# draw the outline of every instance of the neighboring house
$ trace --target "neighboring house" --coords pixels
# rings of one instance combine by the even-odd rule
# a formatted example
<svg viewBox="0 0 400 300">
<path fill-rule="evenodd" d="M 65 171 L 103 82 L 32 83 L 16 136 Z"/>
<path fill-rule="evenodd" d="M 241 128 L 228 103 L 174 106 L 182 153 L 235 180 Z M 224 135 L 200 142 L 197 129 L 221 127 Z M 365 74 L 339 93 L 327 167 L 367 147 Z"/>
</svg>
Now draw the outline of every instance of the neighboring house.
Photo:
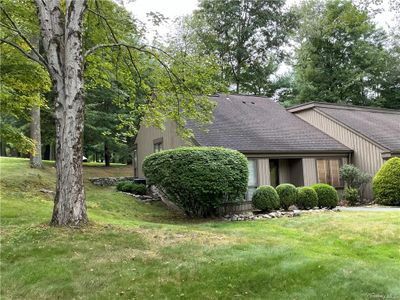
<svg viewBox="0 0 400 300">
<path fill-rule="evenodd" d="M 298 186 L 309 185 L 319 182 L 325 182 L 342 189 L 343 185 L 339 178 L 339 167 L 348 162 L 352 154 L 351 149 L 304 121 L 289 112 L 279 104 L 265 97 L 234 95 L 219 95 L 210 97 L 210 101 L 215 101 L 217 105 L 213 113 L 214 117 L 213 123 L 204 127 L 197 124 L 189 123 L 188 127 L 193 129 L 194 139 L 186 143 L 177 136 L 175 125 L 171 122 L 167 123 L 164 132 L 159 129 L 142 127 L 139 131 L 136 140 L 135 161 L 136 177 L 143 177 L 142 162 L 147 155 L 165 149 L 175 148 L 187 144 L 195 146 L 219 146 L 237 150 L 243 153 L 249 160 L 249 185 L 248 199 L 257 186 L 270 184 L 275 186 L 281 183 L 292 183 Z"/>
<path fill-rule="evenodd" d="M 316 103 L 312 102 L 292 107 L 287 110 L 345 145 L 354 151 L 350 161 L 362 170 L 373 176 L 380 168 L 386 159 L 395 156 L 400 156 L 400 111 L 374 108 L 357 107 L 348 105 L 337 105 L 325 103 Z M 371 187 L 369 184 L 365 190 L 365 196 L 372 199 L 372 192 Z"/>
</svg>

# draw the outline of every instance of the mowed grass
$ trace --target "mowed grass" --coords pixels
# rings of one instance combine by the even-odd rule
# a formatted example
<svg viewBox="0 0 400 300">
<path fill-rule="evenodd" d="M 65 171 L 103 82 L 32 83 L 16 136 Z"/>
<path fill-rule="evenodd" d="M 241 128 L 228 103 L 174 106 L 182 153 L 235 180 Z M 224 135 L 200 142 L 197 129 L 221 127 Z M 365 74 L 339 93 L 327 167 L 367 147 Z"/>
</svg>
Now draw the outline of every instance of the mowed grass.
<svg viewBox="0 0 400 300">
<path fill-rule="evenodd" d="M 53 190 L 55 184 L 53 163 L 47 162 L 45 170 L 32 170 L 25 159 L 1 158 L 1 299 L 369 299 L 400 299 L 400 214 L 396 212 L 371 212 L 309 213 L 298 218 L 264 220 L 249 222 L 231 222 L 216 220 L 189 220 L 175 215 L 159 204 L 143 204 L 128 196 L 117 192 L 111 187 L 103 188 L 95 187 L 87 181 L 87 177 L 130 175 L 131 169 L 125 166 L 105 167 L 86 165 L 84 170 L 90 225 L 80 229 L 53 228 L 48 226 L 52 207 L 52 197 L 39 191 L 43 188 Z"/>
</svg>

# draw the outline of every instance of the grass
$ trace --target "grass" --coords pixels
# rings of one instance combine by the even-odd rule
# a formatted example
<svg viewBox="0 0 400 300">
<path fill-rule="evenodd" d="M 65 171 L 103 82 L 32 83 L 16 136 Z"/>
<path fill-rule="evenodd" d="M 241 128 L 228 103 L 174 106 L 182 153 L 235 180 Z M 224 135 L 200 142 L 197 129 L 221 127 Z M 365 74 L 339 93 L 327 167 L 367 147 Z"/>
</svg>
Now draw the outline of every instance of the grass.
<svg viewBox="0 0 400 300">
<path fill-rule="evenodd" d="M 26 159 L 0 158 L 1 174 L 1 299 L 222 299 L 400 299 L 400 214 L 395 212 L 350 212 L 310 214 L 291 219 L 277 219 L 248 222 L 231 222 L 215 220 L 188 220 L 174 215 L 159 204 L 142 204 L 110 187 L 95 187 L 87 181 L 87 177 L 129 175 L 131 170 L 125 166 L 102 167 L 86 165 L 84 170 L 90 225 L 79 230 L 48 227 L 52 206 L 51 197 L 40 192 L 41 188 L 54 189 L 54 170 L 52 162 L 47 162 L 44 170 L 31 170 Z"/>
</svg>

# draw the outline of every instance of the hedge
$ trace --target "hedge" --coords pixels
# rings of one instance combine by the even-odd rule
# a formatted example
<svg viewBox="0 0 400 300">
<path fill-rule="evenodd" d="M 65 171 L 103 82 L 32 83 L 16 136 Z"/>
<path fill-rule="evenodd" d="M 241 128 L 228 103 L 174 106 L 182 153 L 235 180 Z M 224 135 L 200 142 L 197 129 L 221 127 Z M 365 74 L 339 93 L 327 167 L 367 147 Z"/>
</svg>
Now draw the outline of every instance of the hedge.
<svg viewBox="0 0 400 300">
<path fill-rule="evenodd" d="M 400 205 L 400 157 L 394 157 L 385 162 L 384 164 L 374 177 L 373 180 L 373 191 L 375 200 L 379 203 L 385 205 Z"/>
<path fill-rule="evenodd" d="M 270 211 L 274 210 L 279 209 L 280 205 L 278 193 L 276 191 L 272 186 L 261 186 L 257 188 L 252 197 L 252 203 L 254 207 L 254 208 L 259 209 L 263 211 Z"/>
<path fill-rule="evenodd" d="M 320 183 L 316 184 L 315 183 L 312 187 L 316 192 L 318 196 L 318 206 L 321 208 L 325 207 L 328 208 L 333 208 L 337 206 L 339 199 L 336 189 L 328 184 Z"/>
<path fill-rule="evenodd" d="M 138 195 L 145 195 L 147 191 L 146 187 L 144 184 L 140 184 L 129 181 L 122 181 L 117 184 L 117 190 L 120 191 L 131 193 Z"/>
<path fill-rule="evenodd" d="M 293 184 L 283 183 L 285 184 L 281 184 L 276 187 L 276 190 L 279 196 L 280 202 L 282 208 L 287 209 L 292 205 L 296 204 L 297 196 L 298 192 L 296 188 Z"/>
<path fill-rule="evenodd" d="M 197 216 L 206 217 L 217 213 L 217 208 L 222 206 L 224 202 L 242 201 L 247 188 L 248 176 L 248 162 L 245 156 L 236 150 L 214 147 L 184 147 L 175 149 L 163 151 L 149 155 L 144 161 L 143 166 L 143 170 L 149 184 L 155 185 L 165 193 L 170 201 L 174 202 L 179 207 L 189 216 Z"/>
<path fill-rule="evenodd" d="M 298 208 L 303 209 L 310 209 L 315 207 L 318 206 L 318 196 L 316 192 L 313 188 L 309 187 L 298 187 L 298 192 L 296 204 Z"/>
</svg>

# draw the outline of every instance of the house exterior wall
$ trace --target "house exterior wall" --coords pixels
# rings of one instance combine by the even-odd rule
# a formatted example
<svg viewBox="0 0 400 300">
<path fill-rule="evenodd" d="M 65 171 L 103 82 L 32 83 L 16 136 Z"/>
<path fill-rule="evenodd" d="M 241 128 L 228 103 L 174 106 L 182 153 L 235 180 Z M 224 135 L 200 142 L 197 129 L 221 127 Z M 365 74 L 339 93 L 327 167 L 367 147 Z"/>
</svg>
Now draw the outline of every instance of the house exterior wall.
<svg viewBox="0 0 400 300">
<path fill-rule="evenodd" d="M 163 130 L 153 127 L 148 127 L 142 126 L 139 131 L 136 140 L 135 144 L 137 145 L 137 166 L 138 174 L 135 174 L 135 177 L 143 178 L 144 176 L 142 168 L 143 162 L 146 156 L 151 155 L 154 151 L 154 140 L 161 139 L 162 137 L 163 148 L 164 150 L 171 149 L 187 145 L 190 143 L 185 141 L 177 135 L 176 130 L 176 123 L 169 121 L 165 125 L 165 129 Z"/>
<path fill-rule="evenodd" d="M 386 150 L 379 147 L 372 142 L 362 136 L 357 134 L 344 126 L 315 109 L 303 110 L 295 113 L 297 116 L 319 129 L 348 147 L 354 150 L 354 151 L 351 163 L 372 176 L 378 171 L 384 162 L 381 154 Z M 369 184 L 365 189 L 364 196 L 368 198 L 372 198 L 372 190 Z"/>
</svg>

